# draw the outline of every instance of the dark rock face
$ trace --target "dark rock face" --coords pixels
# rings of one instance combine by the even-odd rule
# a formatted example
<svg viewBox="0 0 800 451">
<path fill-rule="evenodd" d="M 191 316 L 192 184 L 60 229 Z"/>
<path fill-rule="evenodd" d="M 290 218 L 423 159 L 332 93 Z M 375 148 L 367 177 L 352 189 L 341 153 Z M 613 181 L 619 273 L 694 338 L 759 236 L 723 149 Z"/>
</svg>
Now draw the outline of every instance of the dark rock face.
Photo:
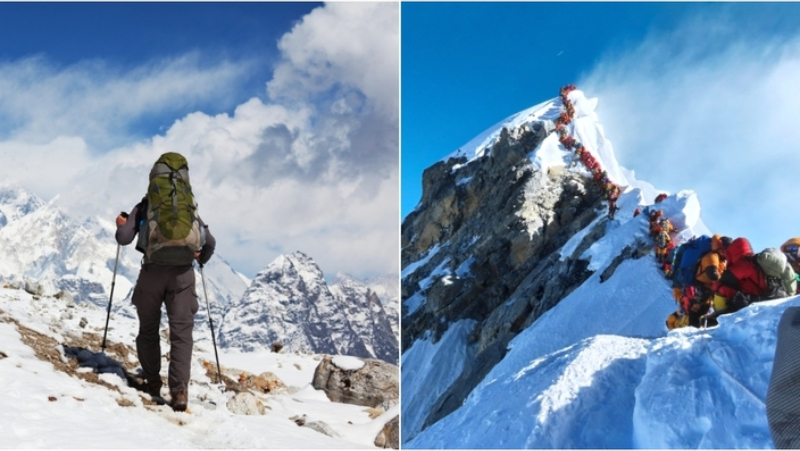
<svg viewBox="0 0 800 451">
<path fill-rule="evenodd" d="M 402 282 L 402 350 L 406 350 L 419 338 L 430 335 L 435 343 L 452 323 L 464 319 L 474 319 L 478 322 L 468 339 L 476 354 L 449 389 L 441 395 L 428 416 L 425 426 L 432 424 L 460 406 L 468 394 L 505 355 L 508 342 L 592 275 L 587 262 L 578 258 L 605 232 L 606 219 L 600 219 L 569 256 L 561 256 L 560 249 L 576 234 L 605 213 L 600 194 L 590 179 L 569 168 L 556 166 L 542 171 L 530 162 L 528 155 L 547 135 L 543 123 L 534 123 L 511 131 L 504 129 L 488 155 L 469 162 L 464 157 L 437 163 L 423 173 L 423 198 L 416 209 L 402 223 L 402 264 L 405 276 Z"/>
</svg>

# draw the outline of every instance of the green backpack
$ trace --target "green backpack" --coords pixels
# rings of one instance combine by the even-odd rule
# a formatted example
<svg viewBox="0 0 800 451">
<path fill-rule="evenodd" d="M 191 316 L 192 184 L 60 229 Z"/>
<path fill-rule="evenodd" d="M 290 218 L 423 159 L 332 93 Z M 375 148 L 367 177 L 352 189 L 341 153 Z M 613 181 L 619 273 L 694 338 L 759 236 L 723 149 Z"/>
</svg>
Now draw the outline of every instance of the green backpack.
<svg viewBox="0 0 800 451">
<path fill-rule="evenodd" d="M 195 258 L 195 252 L 199 251 L 205 243 L 205 228 L 200 226 L 197 208 L 191 189 L 188 171 L 188 163 L 182 155 L 170 152 L 162 155 L 155 163 L 150 173 L 150 182 L 143 206 L 145 213 L 143 220 L 140 224 L 139 234 L 136 248 L 145 254 L 146 261 L 166 265 L 191 265 Z"/>
</svg>

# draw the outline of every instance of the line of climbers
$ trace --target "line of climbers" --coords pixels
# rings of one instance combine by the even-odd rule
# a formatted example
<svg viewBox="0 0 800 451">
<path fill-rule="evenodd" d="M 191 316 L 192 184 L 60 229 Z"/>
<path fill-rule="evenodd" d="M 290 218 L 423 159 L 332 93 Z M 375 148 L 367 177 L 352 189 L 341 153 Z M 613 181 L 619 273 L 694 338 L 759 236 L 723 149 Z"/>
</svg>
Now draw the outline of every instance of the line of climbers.
<svg viewBox="0 0 800 451">
<path fill-rule="evenodd" d="M 667 317 L 666 324 L 669 330 L 685 326 L 702 327 L 715 326 L 719 315 L 735 312 L 753 303 L 800 294 L 798 281 L 800 281 L 800 238 L 790 238 L 779 249 L 767 248 L 755 254 L 749 241 L 743 237 L 732 239 L 721 235 L 693 237 L 688 241 L 676 246 L 674 240 L 675 229 L 662 210 L 649 209 L 648 213 L 650 224 L 650 235 L 655 242 L 656 258 L 667 279 L 672 281 L 673 296 L 678 305 L 676 311 Z M 656 199 L 657 204 L 667 195 L 663 194 Z"/>
<path fill-rule="evenodd" d="M 614 215 L 618 209 L 616 202 L 621 192 L 620 187 L 610 180 L 606 171 L 601 168 L 600 164 L 588 150 L 578 141 L 567 133 L 566 126 L 572 122 L 575 114 L 575 110 L 574 106 L 568 97 L 569 93 L 577 88 L 571 84 L 561 88 L 560 93 L 561 99 L 565 109 L 560 115 L 556 122 L 556 130 L 559 135 L 559 141 L 568 149 L 573 151 L 580 161 L 592 175 L 593 181 L 599 188 L 604 199 L 608 201 L 608 215 L 610 219 L 614 219 Z"/>
</svg>

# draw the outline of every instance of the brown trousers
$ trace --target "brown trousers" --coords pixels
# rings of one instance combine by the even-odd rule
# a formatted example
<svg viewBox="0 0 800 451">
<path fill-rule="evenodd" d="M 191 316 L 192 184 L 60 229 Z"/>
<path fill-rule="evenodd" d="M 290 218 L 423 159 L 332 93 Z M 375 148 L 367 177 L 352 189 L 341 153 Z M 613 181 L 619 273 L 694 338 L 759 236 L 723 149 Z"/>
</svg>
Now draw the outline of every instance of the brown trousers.
<svg viewBox="0 0 800 451">
<path fill-rule="evenodd" d="M 168 376 L 168 385 L 171 393 L 180 388 L 187 389 L 190 377 L 194 316 L 199 307 L 195 289 L 195 278 L 192 266 L 170 266 L 147 263 L 142 266 L 132 297 L 132 302 L 136 308 L 139 319 L 139 331 L 136 341 L 138 357 L 143 369 L 145 379 L 151 380 L 160 377 L 161 357 L 159 330 L 161 315 L 161 303 L 165 303 L 169 322 L 170 360 Z"/>
</svg>

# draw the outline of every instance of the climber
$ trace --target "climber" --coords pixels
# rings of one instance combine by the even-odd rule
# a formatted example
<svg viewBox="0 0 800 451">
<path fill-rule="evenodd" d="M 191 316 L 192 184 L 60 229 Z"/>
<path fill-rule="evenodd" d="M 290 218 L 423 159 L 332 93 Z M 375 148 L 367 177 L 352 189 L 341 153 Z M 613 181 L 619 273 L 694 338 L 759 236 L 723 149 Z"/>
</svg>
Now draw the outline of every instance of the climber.
<svg viewBox="0 0 800 451">
<path fill-rule="evenodd" d="M 649 232 L 651 238 L 656 239 L 659 231 L 659 226 L 658 222 L 659 218 L 663 215 L 663 210 L 651 210 L 649 214 L 649 223 L 650 221 Z"/>
<path fill-rule="evenodd" d="M 712 238 L 711 245 L 711 250 L 703 255 L 698 266 L 695 278 L 702 286 L 711 289 L 714 283 L 719 280 L 726 267 L 726 263 L 723 256 L 724 249 L 732 242 L 731 238 L 727 237 L 723 237 L 716 233 Z"/>
<path fill-rule="evenodd" d="M 663 266 L 666 262 L 667 255 L 673 246 L 671 233 L 674 233 L 674 228 L 668 218 L 661 216 L 656 222 L 655 229 L 656 261 Z"/>
<path fill-rule="evenodd" d="M 661 193 L 655 198 L 655 202 L 653 203 L 659 203 L 666 199 L 667 198 L 667 194 L 665 193 Z"/>
<path fill-rule="evenodd" d="M 726 269 L 712 286 L 714 293 L 714 308 L 717 315 L 734 312 L 758 300 L 767 288 L 766 278 L 764 273 L 755 262 L 751 245 L 746 238 L 736 238 L 723 251 L 726 263 Z"/>
<path fill-rule="evenodd" d="M 784 243 L 779 250 L 785 254 L 795 273 L 800 273 L 800 238 L 791 238 Z"/>
</svg>

